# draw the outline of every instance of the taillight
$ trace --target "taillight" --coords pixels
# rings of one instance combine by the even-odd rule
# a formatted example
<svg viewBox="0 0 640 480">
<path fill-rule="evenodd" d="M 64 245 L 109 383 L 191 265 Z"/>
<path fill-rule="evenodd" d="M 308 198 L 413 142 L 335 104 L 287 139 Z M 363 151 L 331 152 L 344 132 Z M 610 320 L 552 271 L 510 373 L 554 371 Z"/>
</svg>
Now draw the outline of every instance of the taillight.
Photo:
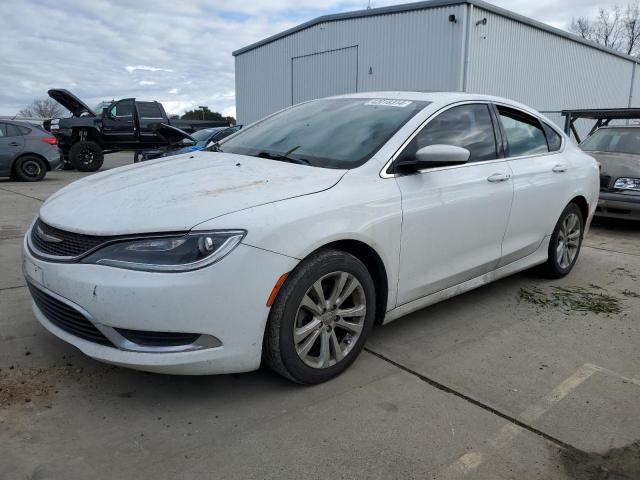
<svg viewBox="0 0 640 480">
<path fill-rule="evenodd" d="M 55 137 L 41 137 L 40 140 L 51 145 L 57 145 L 57 138 Z"/>
</svg>

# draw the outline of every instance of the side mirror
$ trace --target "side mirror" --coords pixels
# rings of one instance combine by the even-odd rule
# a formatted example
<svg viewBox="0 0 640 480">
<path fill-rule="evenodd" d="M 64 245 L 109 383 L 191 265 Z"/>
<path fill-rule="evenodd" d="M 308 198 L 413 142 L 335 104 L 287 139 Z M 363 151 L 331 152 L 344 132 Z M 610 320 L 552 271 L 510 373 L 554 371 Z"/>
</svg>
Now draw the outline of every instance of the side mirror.
<svg viewBox="0 0 640 480">
<path fill-rule="evenodd" d="M 419 149 L 413 158 L 408 159 L 397 164 L 398 169 L 412 171 L 416 171 L 424 169 L 444 166 L 464 164 L 470 159 L 470 151 L 464 148 L 452 145 L 434 144 Z"/>
</svg>

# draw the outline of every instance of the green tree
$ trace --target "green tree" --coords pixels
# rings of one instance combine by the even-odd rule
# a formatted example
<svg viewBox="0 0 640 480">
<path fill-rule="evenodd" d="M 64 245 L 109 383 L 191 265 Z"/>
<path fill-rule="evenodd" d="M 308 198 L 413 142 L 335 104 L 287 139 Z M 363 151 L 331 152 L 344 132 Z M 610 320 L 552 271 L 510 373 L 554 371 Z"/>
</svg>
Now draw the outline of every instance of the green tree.
<svg viewBox="0 0 640 480">
<path fill-rule="evenodd" d="M 227 122 L 231 124 L 235 124 L 236 122 L 235 118 L 230 116 L 226 117 L 223 116 L 218 112 L 211 111 L 207 106 L 203 109 L 197 109 L 186 111 L 181 117 L 181 119 L 190 120 L 200 120 L 219 121 L 223 121 Z"/>
</svg>

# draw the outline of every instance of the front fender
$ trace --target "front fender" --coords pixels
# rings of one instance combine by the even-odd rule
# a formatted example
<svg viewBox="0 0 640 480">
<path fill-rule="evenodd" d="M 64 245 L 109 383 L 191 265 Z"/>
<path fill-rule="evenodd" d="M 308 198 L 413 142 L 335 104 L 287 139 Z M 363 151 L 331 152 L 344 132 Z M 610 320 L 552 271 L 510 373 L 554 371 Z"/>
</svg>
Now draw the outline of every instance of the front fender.
<svg viewBox="0 0 640 480">
<path fill-rule="evenodd" d="M 366 244 L 378 254 L 386 270 L 389 293 L 387 301 L 388 309 L 395 306 L 397 290 L 393 286 L 397 285 L 402 216 L 400 195 L 396 182 L 392 179 L 380 179 L 360 180 L 354 175 L 346 175 L 341 182 L 329 190 L 271 203 L 214 218 L 197 226 L 195 230 L 243 228 L 248 232 L 242 243 L 302 260 L 316 250 L 328 244 L 343 240 L 354 240 Z"/>
</svg>

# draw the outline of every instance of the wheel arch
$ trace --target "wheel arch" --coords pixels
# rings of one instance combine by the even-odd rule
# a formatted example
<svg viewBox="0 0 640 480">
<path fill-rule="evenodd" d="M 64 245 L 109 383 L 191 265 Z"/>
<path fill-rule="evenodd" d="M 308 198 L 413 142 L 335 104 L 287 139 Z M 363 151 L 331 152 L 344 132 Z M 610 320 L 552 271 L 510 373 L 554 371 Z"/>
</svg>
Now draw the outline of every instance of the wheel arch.
<svg viewBox="0 0 640 480">
<path fill-rule="evenodd" d="M 81 141 L 92 141 L 99 145 L 102 149 L 103 147 L 101 139 L 101 135 L 95 127 L 77 127 L 73 128 L 71 138 L 71 145 Z"/>
<path fill-rule="evenodd" d="M 570 200 L 569 203 L 575 203 L 580 209 L 583 216 L 583 220 L 586 224 L 589 214 L 589 205 L 587 199 L 582 195 L 577 195 Z"/>
<path fill-rule="evenodd" d="M 329 242 L 314 250 L 314 252 L 324 248 L 330 248 L 348 253 L 359 259 L 365 266 L 371 275 L 376 289 L 376 313 L 375 322 L 380 325 L 385 316 L 387 307 L 389 292 L 389 285 L 387 269 L 382 258 L 376 250 L 368 244 L 360 240 L 350 239 L 343 239 Z"/>
</svg>

